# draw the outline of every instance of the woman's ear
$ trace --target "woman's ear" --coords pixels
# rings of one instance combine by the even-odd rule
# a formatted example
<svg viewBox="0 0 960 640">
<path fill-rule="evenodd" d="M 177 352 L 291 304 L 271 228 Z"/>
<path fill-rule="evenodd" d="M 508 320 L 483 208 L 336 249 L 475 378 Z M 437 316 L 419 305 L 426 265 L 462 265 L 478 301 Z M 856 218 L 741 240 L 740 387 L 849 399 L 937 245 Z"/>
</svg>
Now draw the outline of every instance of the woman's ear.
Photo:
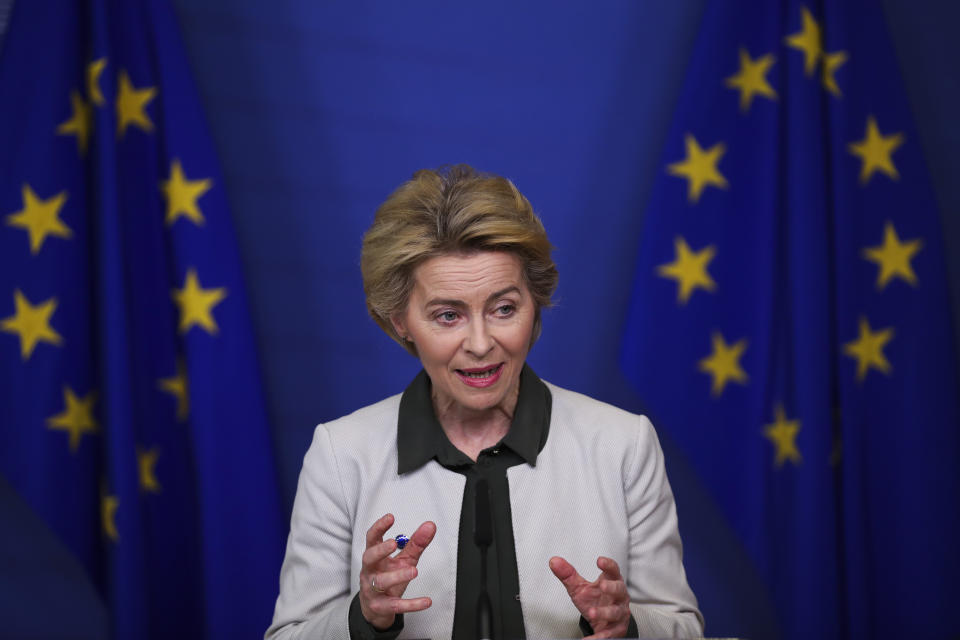
<svg viewBox="0 0 960 640">
<path fill-rule="evenodd" d="M 401 340 L 407 340 L 408 336 L 402 315 L 403 314 L 397 313 L 390 316 L 391 323 L 396 333 Z"/>
</svg>

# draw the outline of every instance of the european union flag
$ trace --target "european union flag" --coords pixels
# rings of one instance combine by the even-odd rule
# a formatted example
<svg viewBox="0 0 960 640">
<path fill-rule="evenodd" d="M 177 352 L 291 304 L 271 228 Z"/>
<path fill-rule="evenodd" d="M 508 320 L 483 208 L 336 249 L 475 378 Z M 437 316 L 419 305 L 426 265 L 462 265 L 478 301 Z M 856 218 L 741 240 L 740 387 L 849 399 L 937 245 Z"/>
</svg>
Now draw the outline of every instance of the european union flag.
<svg viewBox="0 0 960 640">
<path fill-rule="evenodd" d="M 810 3 L 745 1 L 711 3 L 706 10 L 647 212 L 621 361 L 658 423 L 681 446 L 741 540 L 771 592 L 785 638 L 941 637 L 954 633 L 960 562 L 960 491 L 957 380 L 938 214 L 879 3 L 863 1 Z"/>
<path fill-rule="evenodd" d="M 52 3 L 16 2 L 0 65 L 0 404 L 0 471 L 90 572 L 108 604 L 116 638 L 256 637 L 269 625 L 283 543 L 279 498 L 246 298 L 223 184 L 170 6 L 161 1 L 67 0 Z"/>
</svg>

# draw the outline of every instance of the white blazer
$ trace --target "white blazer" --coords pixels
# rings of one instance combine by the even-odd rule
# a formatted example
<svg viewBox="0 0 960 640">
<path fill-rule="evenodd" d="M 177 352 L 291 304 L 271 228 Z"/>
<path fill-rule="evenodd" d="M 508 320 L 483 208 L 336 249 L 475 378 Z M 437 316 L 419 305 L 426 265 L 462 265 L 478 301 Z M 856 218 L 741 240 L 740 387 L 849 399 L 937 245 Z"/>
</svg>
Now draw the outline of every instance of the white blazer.
<svg viewBox="0 0 960 640">
<path fill-rule="evenodd" d="M 562 585 L 549 569 L 548 561 L 554 554 L 566 558 L 588 581 L 600 574 L 595 563 L 600 554 L 615 559 L 624 575 L 640 637 L 701 637 L 704 622 L 685 577 L 675 506 L 658 440 L 649 419 L 549 384 L 552 397 L 550 432 L 534 467 L 524 463 L 507 469 L 523 621 L 528 639 L 583 637 L 578 625 L 580 616 Z M 397 472 L 397 427 L 400 394 L 317 428 L 300 475 L 273 622 L 264 636 L 268 639 L 349 639 L 348 609 L 357 590 L 366 530 L 386 512 L 397 518 L 389 534 L 411 533 L 427 519 L 437 523 L 437 534 L 418 562 L 418 577 L 410 583 L 404 597 L 430 596 L 433 603 L 429 610 L 405 615 L 401 638 L 450 639 L 453 623 L 460 513 L 465 478 L 433 461 L 400 477 Z"/>
</svg>

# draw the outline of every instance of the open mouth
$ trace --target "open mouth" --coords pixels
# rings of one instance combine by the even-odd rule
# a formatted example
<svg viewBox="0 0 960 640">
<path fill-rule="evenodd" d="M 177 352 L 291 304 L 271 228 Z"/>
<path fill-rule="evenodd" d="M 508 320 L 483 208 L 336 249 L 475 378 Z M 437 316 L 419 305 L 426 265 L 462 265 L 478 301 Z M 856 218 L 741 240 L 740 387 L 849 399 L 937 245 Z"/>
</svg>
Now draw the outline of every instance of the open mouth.
<svg viewBox="0 0 960 640">
<path fill-rule="evenodd" d="M 462 375 L 467 377 L 479 379 L 490 377 L 496 373 L 502 368 L 503 363 L 482 369 L 472 369 L 466 370 L 462 369 L 458 369 L 457 372 Z"/>
<path fill-rule="evenodd" d="M 460 378 L 466 383 L 472 386 L 485 386 L 494 382 L 500 377 L 504 364 L 500 363 L 488 367 L 465 369 L 456 369 L 455 371 Z"/>
</svg>

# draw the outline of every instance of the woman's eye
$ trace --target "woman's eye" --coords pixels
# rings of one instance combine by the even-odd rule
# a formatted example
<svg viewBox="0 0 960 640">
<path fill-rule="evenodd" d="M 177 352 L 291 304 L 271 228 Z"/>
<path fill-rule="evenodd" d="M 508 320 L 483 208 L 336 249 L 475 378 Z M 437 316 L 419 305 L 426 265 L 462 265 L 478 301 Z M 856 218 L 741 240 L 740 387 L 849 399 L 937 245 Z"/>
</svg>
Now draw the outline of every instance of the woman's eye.
<svg viewBox="0 0 960 640">
<path fill-rule="evenodd" d="M 512 314 L 515 310 L 515 306 L 511 304 L 505 304 L 498 307 L 497 310 L 498 315 L 503 316 L 508 316 Z"/>
<path fill-rule="evenodd" d="M 454 322 L 457 318 L 457 314 L 452 311 L 446 311 L 438 314 L 437 319 L 442 322 L 449 323 Z"/>
</svg>

